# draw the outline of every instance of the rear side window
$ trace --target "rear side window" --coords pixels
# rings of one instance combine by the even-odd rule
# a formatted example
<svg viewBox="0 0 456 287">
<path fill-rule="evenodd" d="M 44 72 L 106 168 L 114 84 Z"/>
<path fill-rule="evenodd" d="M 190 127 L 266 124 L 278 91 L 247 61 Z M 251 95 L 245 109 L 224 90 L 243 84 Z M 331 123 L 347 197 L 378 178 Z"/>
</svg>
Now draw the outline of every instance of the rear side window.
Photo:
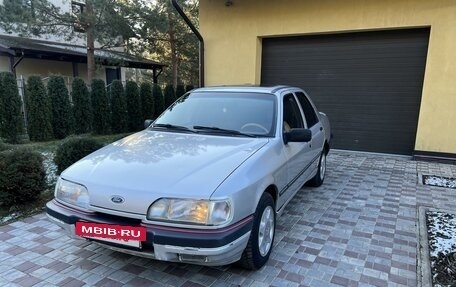
<svg viewBox="0 0 456 287">
<path fill-rule="evenodd" d="M 306 97 L 304 93 L 300 92 L 296 92 L 296 95 L 303 110 L 304 114 L 308 127 L 309 128 L 313 126 L 317 123 L 318 123 L 318 118 L 314 109 L 307 97 Z"/>
</svg>

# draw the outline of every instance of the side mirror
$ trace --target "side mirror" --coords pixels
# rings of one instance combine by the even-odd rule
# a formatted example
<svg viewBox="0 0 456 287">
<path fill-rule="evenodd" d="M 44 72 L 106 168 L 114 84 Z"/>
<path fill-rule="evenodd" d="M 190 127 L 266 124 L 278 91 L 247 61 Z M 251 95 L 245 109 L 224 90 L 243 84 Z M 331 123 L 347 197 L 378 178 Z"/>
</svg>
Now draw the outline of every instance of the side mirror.
<svg viewBox="0 0 456 287">
<path fill-rule="evenodd" d="M 153 121 L 154 120 L 148 119 L 144 121 L 144 127 L 145 129 L 149 127 Z"/>
<path fill-rule="evenodd" d="M 295 128 L 293 129 L 292 129 L 288 132 L 284 133 L 284 143 L 286 144 L 289 142 L 307 142 L 311 141 L 312 137 L 312 131 L 309 129 L 299 128 Z"/>
</svg>

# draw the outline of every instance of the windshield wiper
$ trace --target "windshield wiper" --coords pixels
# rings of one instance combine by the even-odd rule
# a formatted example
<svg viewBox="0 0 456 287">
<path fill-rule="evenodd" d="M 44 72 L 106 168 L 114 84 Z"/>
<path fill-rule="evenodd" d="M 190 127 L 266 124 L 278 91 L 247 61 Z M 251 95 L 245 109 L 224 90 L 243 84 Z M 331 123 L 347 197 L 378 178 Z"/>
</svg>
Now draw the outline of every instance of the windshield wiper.
<svg viewBox="0 0 456 287">
<path fill-rule="evenodd" d="M 197 132 L 187 127 L 183 126 L 176 125 L 170 124 L 164 124 L 158 123 L 153 125 L 152 128 L 162 128 L 176 130 L 185 131 L 195 133 Z"/>
<path fill-rule="evenodd" d="M 256 137 L 255 135 L 244 133 L 241 132 L 236 130 L 224 129 L 218 127 L 200 126 L 193 126 L 193 129 L 197 130 L 201 130 L 214 131 L 220 133 L 233 135 L 237 135 L 249 137 Z"/>
</svg>

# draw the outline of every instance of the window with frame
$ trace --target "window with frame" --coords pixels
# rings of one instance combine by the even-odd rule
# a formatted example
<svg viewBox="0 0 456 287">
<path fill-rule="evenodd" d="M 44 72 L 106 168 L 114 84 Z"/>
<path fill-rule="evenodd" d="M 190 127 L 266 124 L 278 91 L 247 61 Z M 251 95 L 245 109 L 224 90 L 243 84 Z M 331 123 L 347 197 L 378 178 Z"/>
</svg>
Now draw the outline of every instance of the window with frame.
<svg viewBox="0 0 456 287">
<path fill-rule="evenodd" d="M 294 128 L 304 128 L 302 116 L 298 105 L 293 94 L 288 94 L 284 96 L 283 103 L 283 132 L 287 132 Z"/>
<path fill-rule="evenodd" d="M 315 110 L 305 94 L 301 92 L 296 92 L 296 95 L 299 101 L 303 111 L 307 123 L 307 127 L 310 128 L 316 124 L 319 120 Z"/>
</svg>

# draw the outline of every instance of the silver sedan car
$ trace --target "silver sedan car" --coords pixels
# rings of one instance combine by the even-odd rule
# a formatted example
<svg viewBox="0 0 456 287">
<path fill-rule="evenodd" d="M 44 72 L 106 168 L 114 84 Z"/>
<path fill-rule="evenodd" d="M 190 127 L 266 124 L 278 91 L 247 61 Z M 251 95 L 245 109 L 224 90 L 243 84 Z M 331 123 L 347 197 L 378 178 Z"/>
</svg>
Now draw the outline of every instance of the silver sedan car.
<svg viewBox="0 0 456 287">
<path fill-rule="evenodd" d="M 273 247 L 276 219 L 283 211 L 286 205 L 304 184 L 319 186 L 323 183 L 326 167 L 326 156 L 330 148 L 330 126 L 326 115 L 318 111 L 306 93 L 298 88 L 286 86 L 269 87 L 215 87 L 195 89 L 179 99 L 154 121 L 147 121 L 146 129 L 109 145 L 83 158 L 64 171 L 57 182 L 54 199 L 47 203 L 47 213 L 50 219 L 67 230 L 70 236 L 95 242 L 114 250 L 160 260 L 207 265 L 222 265 L 238 262 L 248 269 L 258 269 L 266 263 Z"/>
</svg>

